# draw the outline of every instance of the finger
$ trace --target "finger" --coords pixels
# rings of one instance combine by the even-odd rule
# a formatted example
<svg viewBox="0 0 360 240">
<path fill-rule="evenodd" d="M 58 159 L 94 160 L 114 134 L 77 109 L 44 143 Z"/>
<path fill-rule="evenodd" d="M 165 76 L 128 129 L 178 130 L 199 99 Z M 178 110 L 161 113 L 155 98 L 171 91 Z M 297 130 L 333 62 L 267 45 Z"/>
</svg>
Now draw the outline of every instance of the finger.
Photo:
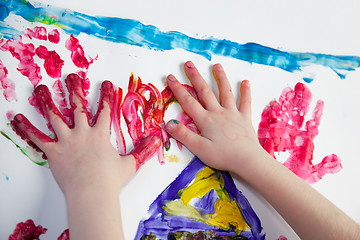
<svg viewBox="0 0 360 240">
<path fill-rule="evenodd" d="M 30 121 L 22 114 L 18 114 L 13 118 L 15 119 L 11 120 L 10 124 L 12 128 L 16 133 L 18 135 L 24 140 L 32 147 L 39 150 L 46 151 L 46 144 L 51 142 L 55 142 L 55 140 L 51 138 L 32 125 Z"/>
<path fill-rule="evenodd" d="M 245 80 L 241 82 L 240 93 L 241 94 L 240 99 L 239 111 L 245 115 L 248 119 L 251 119 L 251 93 L 250 84 L 248 80 Z"/>
<path fill-rule="evenodd" d="M 152 158 L 161 145 L 161 141 L 160 137 L 154 135 L 150 135 L 142 140 L 141 141 L 129 154 L 133 155 L 136 161 L 136 170 L 137 170 L 147 161 Z"/>
<path fill-rule="evenodd" d="M 191 82 L 199 98 L 200 103 L 208 110 L 211 110 L 218 107 L 219 105 L 218 101 L 216 97 L 213 92 L 205 81 L 200 74 L 194 64 L 190 61 L 189 61 L 184 64 L 185 73 Z"/>
<path fill-rule="evenodd" d="M 94 121 L 91 125 L 109 132 L 111 123 L 112 110 L 114 103 L 114 89 L 113 84 L 109 81 L 104 81 L 101 86 L 99 103 L 97 111 L 94 117 Z"/>
<path fill-rule="evenodd" d="M 89 114 L 86 107 L 87 106 L 87 102 L 84 96 L 84 91 L 83 80 L 79 75 L 75 74 L 70 74 L 66 77 L 65 81 L 69 94 L 69 98 L 71 109 L 74 115 L 74 126 L 72 127 L 78 127 L 89 126 Z"/>
<path fill-rule="evenodd" d="M 46 119 L 50 125 L 49 127 L 52 128 L 55 133 L 57 138 L 67 137 L 66 136 L 67 134 L 69 129 L 63 116 L 52 100 L 51 94 L 47 86 L 45 85 L 38 85 L 34 90 L 34 94 L 37 100 L 38 105 L 43 115 Z"/>
<path fill-rule="evenodd" d="M 228 108 L 235 108 L 236 106 L 235 102 L 235 98 L 232 91 L 231 86 L 224 71 L 223 67 L 219 64 L 215 64 L 213 67 L 213 73 L 214 77 L 217 82 L 220 94 L 220 103 L 223 107 Z"/>
<path fill-rule="evenodd" d="M 204 145 L 206 145 L 208 141 L 208 140 L 187 128 L 186 126 L 176 120 L 171 120 L 173 121 L 169 121 L 166 125 L 166 129 L 169 134 L 176 140 L 180 142 L 192 152 L 193 154 L 198 155 L 201 153 L 201 149 L 204 149 Z"/>
<path fill-rule="evenodd" d="M 185 112 L 194 120 L 196 124 L 199 123 L 199 120 L 202 119 L 206 111 L 202 105 L 181 85 L 173 75 L 168 75 L 167 80 L 168 85 L 174 94 L 179 103 Z"/>
</svg>

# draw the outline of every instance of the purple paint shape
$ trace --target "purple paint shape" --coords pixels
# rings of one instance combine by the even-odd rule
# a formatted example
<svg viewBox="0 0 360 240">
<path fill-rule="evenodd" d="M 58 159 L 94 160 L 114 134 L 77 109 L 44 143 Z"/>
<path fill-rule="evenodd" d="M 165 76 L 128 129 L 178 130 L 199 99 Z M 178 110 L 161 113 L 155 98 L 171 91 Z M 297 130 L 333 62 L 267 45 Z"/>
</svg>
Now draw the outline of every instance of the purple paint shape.
<svg viewBox="0 0 360 240">
<path fill-rule="evenodd" d="M 181 173 L 157 198 L 150 206 L 148 212 L 150 216 L 149 218 L 140 222 L 135 239 L 140 239 L 145 235 L 155 234 L 156 239 L 168 239 L 168 234 L 171 233 L 184 231 L 194 233 L 201 231 L 208 231 L 215 232 L 219 236 L 236 236 L 235 232 L 231 230 L 227 231 L 221 230 L 220 228 L 208 225 L 202 222 L 179 216 L 168 216 L 163 208 L 166 203 L 171 200 L 179 199 L 178 192 L 192 183 L 198 172 L 205 168 L 207 166 L 201 162 L 199 158 L 195 156 L 193 160 L 188 165 Z M 241 208 L 244 219 L 251 229 L 251 231 L 244 231 L 239 235 L 244 239 L 249 239 L 254 240 L 265 239 L 265 235 L 262 231 L 261 223 L 246 197 L 237 189 L 232 178 L 228 172 L 217 171 L 217 174 L 221 175 L 224 180 L 224 187 L 232 200 L 236 200 Z M 211 191 L 205 195 L 196 205 L 210 212 L 214 204 L 214 200 Z"/>
</svg>

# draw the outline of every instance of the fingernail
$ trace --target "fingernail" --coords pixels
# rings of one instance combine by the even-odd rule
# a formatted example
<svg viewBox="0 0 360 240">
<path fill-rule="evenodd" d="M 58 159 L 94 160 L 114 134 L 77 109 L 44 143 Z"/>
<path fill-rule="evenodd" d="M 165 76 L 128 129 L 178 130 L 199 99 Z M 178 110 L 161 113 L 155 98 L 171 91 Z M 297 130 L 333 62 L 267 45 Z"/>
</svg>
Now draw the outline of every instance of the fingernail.
<svg viewBox="0 0 360 240">
<path fill-rule="evenodd" d="M 188 68 L 193 68 L 196 66 L 190 61 L 189 61 L 185 63 L 185 66 Z"/>
<path fill-rule="evenodd" d="M 175 129 L 177 124 L 178 124 L 178 121 L 174 120 L 170 121 L 169 121 L 166 126 L 166 129 L 169 131 L 173 131 Z"/>
<path fill-rule="evenodd" d="M 221 64 L 215 64 L 214 66 L 217 71 L 224 71 L 224 70 Z"/>
<path fill-rule="evenodd" d="M 172 75 L 171 74 L 168 76 L 168 80 L 172 82 L 176 81 L 176 78 Z"/>
<path fill-rule="evenodd" d="M 250 82 L 247 80 L 243 80 L 242 83 L 244 86 L 249 87 L 250 87 Z"/>
</svg>

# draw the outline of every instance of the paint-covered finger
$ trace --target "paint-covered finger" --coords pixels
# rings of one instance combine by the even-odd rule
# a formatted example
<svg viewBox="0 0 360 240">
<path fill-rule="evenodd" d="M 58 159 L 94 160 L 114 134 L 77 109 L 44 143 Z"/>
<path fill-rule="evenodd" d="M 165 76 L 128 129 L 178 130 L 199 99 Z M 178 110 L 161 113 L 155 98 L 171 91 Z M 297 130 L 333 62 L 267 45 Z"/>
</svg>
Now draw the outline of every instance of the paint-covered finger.
<svg viewBox="0 0 360 240">
<path fill-rule="evenodd" d="M 137 170 L 147 161 L 152 158 L 157 151 L 161 145 L 161 141 L 160 137 L 154 135 L 150 135 L 142 140 L 129 154 L 133 155 L 136 161 L 136 170 Z"/>
<path fill-rule="evenodd" d="M 181 85 L 173 75 L 169 75 L 167 78 L 167 82 L 170 88 L 174 94 L 179 103 L 185 112 L 194 120 L 195 124 L 198 124 L 200 119 L 202 119 L 206 111 L 202 105 Z"/>
<path fill-rule="evenodd" d="M 79 75 L 75 74 L 70 74 L 66 77 L 65 81 L 69 94 L 69 98 L 71 109 L 74 115 L 74 127 L 78 127 L 89 126 L 89 113 L 87 109 L 87 100 L 85 99 L 84 86 L 83 80 Z"/>
<path fill-rule="evenodd" d="M 31 123 L 23 114 L 17 114 L 10 123 L 10 124 L 12 128 L 18 136 L 19 136 L 25 141 L 32 147 L 37 150 L 41 151 L 45 151 L 46 149 L 46 144 L 51 142 L 55 142 L 55 140 L 51 138 L 38 129 L 34 126 Z"/>
<path fill-rule="evenodd" d="M 219 105 L 218 101 L 216 97 L 211 89 L 200 74 L 194 64 L 190 61 L 189 61 L 184 64 L 185 73 L 191 82 L 196 92 L 200 102 L 207 110 L 211 110 L 217 108 Z"/>
<path fill-rule="evenodd" d="M 240 95 L 240 100 L 239 111 L 245 115 L 249 118 L 251 118 L 251 95 L 250 82 L 247 80 L 243 80 L 241 84 L 240 91 L 241 97 Z"/>
<path fill-rule="evenodd" d="M 169 121 L 166 125 L 166 129 L 169 134 L 176 140 L 180 142 L 192 152 L 193 154 L 198 155 L 200 154 L 202 149 L 205 149 L 202 147 L 207 141 L 208 140 L 189 129 L 184 125 L 176 120 L 171 120 L 173 121 Z"/>
<path fill-rule="evenodd" d="M 217 82 L 220 94 L 220 103 L 223 107 L 228 108 L 236 108 L 235 99 L 235 98 L 232 91 L 231 86 L 225 73 L 223 67 L 219 64 L 215 64 L 213 67 L 213 75 Z"/>
<path fill-rule="evenodd" d="M 66 135 L 69 129 L 63 116 L 52 100 L 51 94 L 47 86 L 45 85 L 38 85 L 34 90 L 34 94 L 36 98 L 37 102 L 38 105 L 44 117 L 48 122 L 58 138 L 60 138 Z"/>
<path fill-rule="evenodd" d="M 100 93 L 99 103 L 98 108 L 91 125 L 94 126 L 98 127 L 107 131 L 110 129 L 112 109 L 114 104 L 114 94 L 115 96 L 114 88 L 113 84 L 109 81 L 104 81 L 101 86 Z"/>
</svg>

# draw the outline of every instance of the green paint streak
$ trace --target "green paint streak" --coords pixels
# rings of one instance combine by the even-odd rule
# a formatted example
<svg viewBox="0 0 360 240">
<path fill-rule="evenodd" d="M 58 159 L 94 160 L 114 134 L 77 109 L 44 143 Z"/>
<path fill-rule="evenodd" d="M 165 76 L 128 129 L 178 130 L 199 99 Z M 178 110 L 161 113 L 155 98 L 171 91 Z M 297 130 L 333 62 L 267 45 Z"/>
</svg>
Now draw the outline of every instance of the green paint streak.
<svg viewBox="0 0 360 240">
<path fill-rule="evenodd" d="M 48 162 L 44 160 L 42 160 L 42 154 L 37 152 L 33 152 L 36 151 L 28 146 L 24 147 L 22 147 L 13 139 L 8 135 L 11 133 L 7 133 L 4 131 L 0 130 L 1 135 L 3 136 L 14 144 L 21 152 L 21 153 L 27 157 L 36 164 L 40 166 L 48 167 Z M 7 124 L 7 127 L 11 129 L 9 124 Z"/>
</svg>

